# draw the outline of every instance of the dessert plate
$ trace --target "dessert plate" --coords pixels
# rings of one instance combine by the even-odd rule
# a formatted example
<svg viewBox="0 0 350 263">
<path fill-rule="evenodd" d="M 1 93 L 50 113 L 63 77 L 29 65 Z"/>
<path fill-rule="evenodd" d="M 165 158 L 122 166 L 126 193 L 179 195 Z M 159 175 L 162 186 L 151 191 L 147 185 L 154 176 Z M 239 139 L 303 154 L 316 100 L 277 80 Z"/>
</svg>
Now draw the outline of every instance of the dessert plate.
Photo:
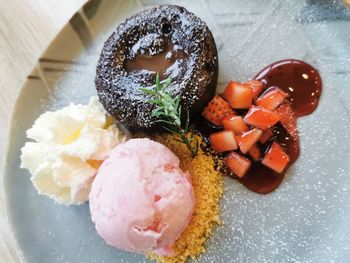
<svg viewBox="0 0 350 263">
<path fill-rule="evenodd" d="M 281 186 L 271 194 L 261 195 L 251 192 L 234 180 L 225 177 L 224 196 L 222 202 L 222 217 L 224 224 L 216 229 L 207 243 L 207 251 L 198 259 L 202 262 L 350 262 L 350 256 L 350 109 L 350 94 L 346 89 L 350 80 L 350 33 L 350 12 L 341 1 L 257 1 L 218 1 L 214 0 L 188 1 L 172 1 L 142 0 L 136 1 L 92 0 L 76 13 L 47 49 L 28 78 L 18 99 L 13 117 L 4 181 L 7 209 L 10 223 L 25 262 L 146 262 L 144 256 L 120 251 L 105 244 L 98 236 L 90 219 L 88 205 L 64 207 L 43 196 L 38 195 L 31 183 L 29 171 L 20 169 L 20 149 L 26 141 L 25 132 L 39 115 L 47 110 L 54 110 L 71 103 L 87 103 L 90 96 L 96 94 L 94 85 L 95 69 L 102 45 L 115 26 L 133 13 L 158 4 L 173 4 L 182 5 L 203 19 L 212 31 L 218 47 L 220 68 L 218 91 L 231 79 L 243 81 L 253 78 L 260 69 L 275 61 L 288 58 L 299 59 L 311 64 L 320 71 L 324 86 L 320 103 L 314 114 L 298 119 L 298 126 L 301 142 L 301 154 L 298 160 L 291 168 Z"/>
</svg>

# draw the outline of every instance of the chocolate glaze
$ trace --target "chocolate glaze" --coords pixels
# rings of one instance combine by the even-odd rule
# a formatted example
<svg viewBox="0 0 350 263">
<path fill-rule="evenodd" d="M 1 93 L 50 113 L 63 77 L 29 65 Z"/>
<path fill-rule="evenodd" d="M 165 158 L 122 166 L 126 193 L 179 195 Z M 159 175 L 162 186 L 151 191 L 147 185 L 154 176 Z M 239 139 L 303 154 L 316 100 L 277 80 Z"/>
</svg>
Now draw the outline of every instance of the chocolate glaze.
<svg viewBox="0 0 350 263">
<path fill-rule="evenodd" d="M 218 76 L 218 60 L 216 46 L 210 30 L 203 21 L 182 7 L 170 5 L 164 5 L 143 11 L 129 18 L 124 23 L 120 24 L 106 42 L 101 53 L 96 72 L 95 83 L 100 100 L 106 110 L 118 120 L 130 128 L 147 130 L 155 128 L 159 125 L 156 117 L 150 116 L 155 106 L 147 102 L 151 97 L 140 90 L 140 87 L 153 87 L 155 83 L 155 76 L 158 71 L 162 78 L 171 77 L 173 82 L 167 89 L 175 96 L 180 96 L 184 116 L 188 109 L 190 116 L 194 116 L 201 112 L 204 107 L 214 95 Z"/>
<path fill-rule="evenodd" d="M 159 53 L 154 55 L 150 55 L 140 54 L 134 58 L 130 60 L 125 60 L 125 68 L 127 72 L 138 71 L 142 71 L 147 72 L 150 74 L 154 74 L 159 73 L 161 80 L 170 77 L 174 80 L 180 74 L 182 69 L 181 66 L 185 64 L 188 56 L 180 46 L 172 43 L 167 43 L 165 49 Z"/>
<path fill-rule="evenodd" d="M 277 86 L 289 94 L 287 101 L 292 105 L 295 115 L 290 117 L 293 119 L 297 116 L 301 116 L 312 113 L 316 109 L 322 89 L 322 84 L 320 76 L 315 68 L 301 61 L 290 59 L 274 63 L 268 66 L 259 73 L 255 78 L 265 83 L 265 87 L 263 91 L 272 86 Z M 261 164 L 261 162 L 255 162 L 251 159 L 252 163 L 252 167 L 243 178 L 239 178 L 231 172 L 225 167 L 220 167 L 221 171 L 225 174 L 230 176 L 236 179 L 250 190 L 262 194 L 266 194 L 271 192 L 277 188 L 281 183 L 289 166 L 295 162 L 299 155 L 299 139 L 297 133 L 289 134 L 282 124 L 279 123 L 274 126 L 274 134 L 272 138 L 264 144 L 258 144 L 263 157 L 273 141 L 278 142 L 290 157 L 290 161 L 284 172 L 280 174 Z M 209 134 L 221 130 L 212 126 L 202 118 L 197 120 L 196 127 L 209 145 Z M 227 154 L 217 154 L 218 159 L 224 159 Z M 246 111 L 239 111 L 239 115 L 243 115 Z"/>
</svg>

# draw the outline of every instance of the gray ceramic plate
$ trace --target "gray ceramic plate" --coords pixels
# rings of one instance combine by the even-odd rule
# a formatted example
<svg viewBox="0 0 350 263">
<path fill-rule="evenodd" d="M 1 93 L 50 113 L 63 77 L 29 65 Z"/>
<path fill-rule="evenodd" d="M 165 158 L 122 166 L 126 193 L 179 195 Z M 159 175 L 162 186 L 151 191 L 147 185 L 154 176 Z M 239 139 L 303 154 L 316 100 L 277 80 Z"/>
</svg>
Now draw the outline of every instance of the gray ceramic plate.
<svg viewBox="0 0 350 263">
<path fill-rule="evenodd" d="M 318 109 L 314 114 L 297 120 L 301 138 L 301 156 L 289 172 L 282 185 L 274 192 L 265 196 L 252 193 L 232 179 L 225 179 L 225 192 L 222 204 L 222 215 L 225 225 L 214 230 L 214 234 L 207 244 L 207 252 L 198 259 L 203 262 L 350 262 L 350 133 L 349 116 L 350 50 L 350 11 L 336 1 L 282 1 L 276 0 L 230 1 L 202 0 L 198 1 L 177 1 L 172 3 L 184 6 L 205 20 L 213 32 L 218 46 L 220 66 L 219 90 L 230 78 L 243 81 L 253 77 L 260 69 L 274 61 L 286 58 L 297 58 L 313 64 L 320 71 L 324 84 L 324 89 Z M 95 67 L 103 42 L 116 26 L 128 16 L 144 8 L 169 2 L 145 0 L 136 1 L 94 0 L 87 3 L 69 22 L 48 48 L 28 79 L 18 100 L 13 119 L 5 177 L 7 207 L 15 236 L 27 262 L 135 262 L 146 261 L 143 256 L 120 251 L 108 246 L 98 237 L 90 220 L 88 205 L 67 207 L 55 204 L 47 198 L 37 195 L 30 181 L 30 173 L 19 168 L 20 149 L 25 142 L 25 131 L 41 113 L 49 109 L 57 109 L 71 102 L 87 102 L 89 97 L 95 94 L 94 81 Z"/>
</svg>

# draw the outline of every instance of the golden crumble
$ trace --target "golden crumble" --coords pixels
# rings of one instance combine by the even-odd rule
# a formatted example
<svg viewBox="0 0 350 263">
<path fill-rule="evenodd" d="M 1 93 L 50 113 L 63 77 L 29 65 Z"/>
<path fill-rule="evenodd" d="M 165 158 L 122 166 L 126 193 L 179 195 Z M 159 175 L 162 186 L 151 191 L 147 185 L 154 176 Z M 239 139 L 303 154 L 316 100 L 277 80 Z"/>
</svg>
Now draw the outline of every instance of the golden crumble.
<svg viewBox="0 0 350 263">
<path fill-rule="evenodd" d="M 155 136 L 155 140 L 165 145 L 179 157 L 181 164 L 181 168 L 185 171 L 189 171 L 191 175 L 195 194 L 196 202 L 192 217 L 188 225 L 182 234 L 174 243 L 172 247 L 174 251 L 174 256 L 160 256 L 154 253 L 150 253 L 148 257 L 155 260 L 160 263 L 173 263 L 184 262 L 190 258 L 194 259 L 205 251 L 205 242 L 211 235 L 213 226 L 221 224 L 220 215 L 220 202 L 223 190 L 223 179 L 221 174 L 214 169 L 214 161 L 210 155 L 207 155 L 200 149 L 197 157 L 192 158 L 190 153 L 184 144 L 173 139 L 175 135 L 166 134 Z M 198 140 L 202 140 L 200 136 L 196 136 Z"/>
</svg>

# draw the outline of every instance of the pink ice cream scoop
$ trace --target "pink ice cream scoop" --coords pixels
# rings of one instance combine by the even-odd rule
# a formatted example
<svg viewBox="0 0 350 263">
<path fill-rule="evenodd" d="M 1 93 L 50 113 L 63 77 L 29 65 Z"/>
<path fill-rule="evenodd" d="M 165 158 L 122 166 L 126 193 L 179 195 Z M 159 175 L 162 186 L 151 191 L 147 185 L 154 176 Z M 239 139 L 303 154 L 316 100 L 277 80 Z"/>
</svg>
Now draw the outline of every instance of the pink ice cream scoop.
<svg viewBox="0 0 350 263">
<path fill-rule="evenodd" d="M 152 251 L 161 254 L 171 254 L 170 246 L 177 239 L 189 222 L 195 203 L 194 193 L 189 174 L 180 170 L 178 157 L 165 146 L 149 139 L 131 139 L 125 143 L 118 145 L 100 167 L 93 183 L 90 195 L 90 211 L 98 233 L 108 244 L 128 251 L 142 253 Z"/>
</svg>

